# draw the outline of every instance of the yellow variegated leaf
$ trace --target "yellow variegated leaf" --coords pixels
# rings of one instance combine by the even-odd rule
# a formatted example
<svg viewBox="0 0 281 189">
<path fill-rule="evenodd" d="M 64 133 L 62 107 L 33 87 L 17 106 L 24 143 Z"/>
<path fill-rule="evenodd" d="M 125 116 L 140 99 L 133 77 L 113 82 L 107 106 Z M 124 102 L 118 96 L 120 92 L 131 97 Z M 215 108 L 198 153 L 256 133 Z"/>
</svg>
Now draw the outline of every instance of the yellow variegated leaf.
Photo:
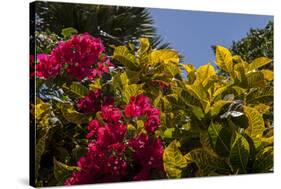
<svg viewBox="0 0 281 189">
<path fill-rule="evenodd" d="M 193 83 L 195 81 L 196 77 L 196 70 L 194 66 L 190 64 L 181 64 L 181 65 L 186 72 L 187 72 L 187 76 L 189 80 L 189 83 Z"/>
<path fill-rule="evenodd" d="M 132 85 L 127 85 L 124 89 L 123 88 L 122 95 L 124 102 L 129 103 L 130 99 L 131 96 L 135 96 L 139 94 L 143 93 L 142 86 L 141 84 L 130 84 Z"/>
<path fill-rule="evenodd" d="M 274 77 L 273 71 L 269 70 L 262 70 L 261 72 L 262 72 L 264 76 L 264 80 L 265 79 L 269 81 L 271 81 L 275 78 Z"/>
<path fill-rule="evenodd" d="M 231 103 L 231 101 L 219 100 L 217 101 L 212 105 L 211 110 L 211 116 L 215 116 L 219 114 L 222 108 L 226 105 Z"/>
<path fill-rule="evenodd" d="M 240 57 L 242 56 L 236 55 L 235 55 L 232 57 L 234 62 L 238 63 L 242 63 L 245 61 Z"/>
<path fill-rule="evenodd" d="M 246 130 L 245 131 L 248 135 L 252 137 L 256 137 L 262 134 L 265 128 L 264 125 L 264 121 L 262 116 L 260 112 L 254 108 L 246 106 L 243 107 L 244 112 L 248 119 L 248 126 Z"/>
<path fill-rule="evenodd" d="M 206 92 L 204 88 L 201 83 L 197 82 L 191 85 L 185 85 L 185 87 L 188 93 L 200 101 L 201 104 L 205 113 L 208 113 L 210 109 L 210 103 Z"/>
<path fill-rule="evenodd" d="M 150 47 L 150 43 L 148 38 L 141 38 L 139 39 L 140 43 L 140 47 L 138 51 L 138 54 L 141 56 L 148 51 L 149 47 Z"/>
<path fill-rule="evenodd" d="M 212 96 L 213 98 L 213 99 L 217 97 L 217 96 L 222 94 L 224 92 L 232 85 L 230 84 L 222 86 L 217 86 L 219 85 L 214 84 L 215 88 L 215 90 Z"/>
<path fill-rule="evenodd" d="M 216 63 L 220 68 L 226 72 L 231 73 L 232 73 L 233 69 L 233 63 L 232 56 L 229 50 L 226 48 L 222 46 L 216 46 Z"/>
<path fill-rule="evenodd" d="M 75 110 L 73 106 L 71 104 L 67 103 L 61 103 L 60 105 L 60 109 L 64 117 L 67 121 L 71 123 L 80 124 L 87 123 L 88 121 L 88 117 L 82 113 L 79 112 Z"/>
<path fill-rule="evenodd" d="M 265 85 L 265 81 L 264 76 L 262 72 L 251 72 L 246 75 L 247 79 L 247 83 L 249 88 L 259 87 L 263 87 Z"/>
<path fill-rule="evenodd" d="M 209 64 L 201 66 L 197 69 L 196 74 L 196 79 L 200 81 L 201 82 L 204 87 L 212 76 L 216 75 L 216 72 L 213 66 Z"/>
<path fill-rule="evenodd" d="M 91 91 L 92 90 L 101 89 L 101 79 L 100 78 L 96 78 L 93 82 L 92 80 L 92 82 L 89 86 Z"/>
<path fill-rule="evenodd" d="M 118 73 L 114 76 L 112 80 L 114 81 L 112 81 L 113 83 L 113 87 L 116 88 L 123 89 L 129 84 L 129 80 L 127 76 L 126 72 L 120 73 L 120 72 Z"/>
<path fill-rule="evenodd" d="M 113 56 L 112 58 L 118 61 L 126 67 L 132 70 L 138 70 L 139 66 L 135 56 L 131 53 L 130 52 L 126 46 L 117 46 L 119 47 L 115 47 L 114 51 Z"/>
<path fill-rule="evenodd" d="M 194 162 L 198 168 L 200 170 L 197 170 L 203 174 L 201 175 L 206 175 L 214 171 L 222 171 L 226 173 L 228 172 L 227 167 L 226 169 L 226 164 L 221 160 L 207 152 L 202 148 L 198 148 L 191 151 L 184 156 L 187 160 L 187 161 Z"/>
<path fill-rule="evenodd" d="M 260 104 L 257 105 L 253 107 L 260 112 L 262 114 L 263 114 L 269 111 L 270 108 L 271 107 L 265 104 L 260 103 Z"/>
<path fill-rule="evenodd" d="M 178 142 L 175 140 L 169 144 L 168 147 L 165 148 L 163 156 L 163 160 L 165 172 L 166 172 L 169 178 L 181 178 L 182 174 L 182 169 L 186 167 L 188 163 L 178 148 Z"/>
<path fill-rule="evenodd" d="M 181 64 L 181 65 L 188 74 L 191 72 L 196 71 L 195 67 L 191 64 Z"/>
<path fill-rule="evenodd" d="M 249 67 L 248 71 L 251 71 L 262 67 L 272 62 L 272 60 L 266 57 L 259 57 L 261 58 L 257 58 L 252 61 L 249 65 Z"/>
<path fill-rule="evenodd" d="M 151 52 L 150 57 L 150 63 L 153 65 L 158 63 L 162 63 L 166 64 L 170 63 L 174 63 L 178 64 L 179 62 L 179 56 L 177 52 L 173 50 L 166 49 L 162 49 L 160 50 L 155 50 Z"/>
</svg>

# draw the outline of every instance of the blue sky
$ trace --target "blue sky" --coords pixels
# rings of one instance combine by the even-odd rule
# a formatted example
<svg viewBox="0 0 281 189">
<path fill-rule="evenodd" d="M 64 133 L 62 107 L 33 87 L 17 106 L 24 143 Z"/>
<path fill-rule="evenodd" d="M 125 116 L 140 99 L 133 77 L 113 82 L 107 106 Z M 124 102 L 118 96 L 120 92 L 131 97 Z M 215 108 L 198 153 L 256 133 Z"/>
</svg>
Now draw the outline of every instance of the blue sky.
<svg viewBox="0 0 281 189">
<path fill-rule="evenodd" d="M 273 16 L 256 15 L 242 14 L 220 13 L 193 11 L 182 10 L 160 9 L 150 9 L 151 14 L 155 22 L 155 25 L 159 34 L 163 37 L 165 41 L 170 42 L 171 46 L 185 56 L 184 62 L 193 64 L 197 67 L 206 63 L 214 61 L 214 55 L 211 46 L 214 45 L 222 45 L 226 47 L 230 47 L 233 40 L 238 40 L 242 38 L 246 35 L 250 28 L 261 28 L 265 26 L 269 20 L 273 20 Z"/>
</svg>

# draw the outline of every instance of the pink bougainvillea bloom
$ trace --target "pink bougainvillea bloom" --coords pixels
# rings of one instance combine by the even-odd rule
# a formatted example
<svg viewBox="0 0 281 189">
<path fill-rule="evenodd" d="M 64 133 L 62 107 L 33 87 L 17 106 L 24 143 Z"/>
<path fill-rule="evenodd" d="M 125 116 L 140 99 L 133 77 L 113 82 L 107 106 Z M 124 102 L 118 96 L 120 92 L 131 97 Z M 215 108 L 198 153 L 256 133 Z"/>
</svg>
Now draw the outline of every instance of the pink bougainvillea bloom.
<svg viewBox="0 0 281 189">
<path fill-rule="evenodd" d="M 137 117 L 141 115 L 141 107 L 134 104 L 129 104 L 127 105 L 126 105 L 125 109 L 125 113 L 126 117 L 130 118 L 135 117 Z"/>
<path fill-rule="evenodd" d="M 78 99 L 76 105 L 79 111 L 80 111 L 87 114 L 90 113 L 95 113 L 99 111 L 100 111 L 101 107 L 101 90 L 92 90 L 91 92 L 90 90 L 88 95 L 83 97 L 83 98 Z"/>
<path fill-rule="evenodd" d="M 148 116 L 154 116 L 152 115 L 159 116 L 160 114 L 160 110 L 157 108 L 151 108 L 147 110 L 146 113 Z"/>
<path fill-rule="evenodd" d="M 147 135 L 142 134 L 137 137 L 129 141 L 129 145 L 135 150 L 134 155 L 135 161 L 137 161 L 140 165 L 140 171 L 134 178 L 134 180 L 145 180 L 150 178 L 150 173 L 152 169 L 155 169 L 160 171 L 164 171 L 163 167 L 163 163 L 162 156 L 163 156 L 164 148 L 160 140 L 161 139 L 157 139 L 149 140 L 149 139 Z"/>
<path fill-rule="evenodd" d="M 127 126 L 126 119 L 122 119 L 122 114 L 120 109 L 114 107 L 114 100 L 104 99 L 101 106 L 101 115 L 104 120 L 100 122 L 94 119 L 90 121 L 87 128 L 88 132 L 87 137 L 90 139 L 88 145 L 88 150 L 87 154 L 79 159 L 76 165 L 82 169 L 78 172 L 74 172 L 65 182 L 65 185 L 86 184 L 90 183 L 109 182 L 125 180 L 146 180 L 151 179 L 152 174 L 155 170 L 158 173 L 164 173 L 163 162 L 162 158 L 164 148 L 160 139 L 153 135 L 153 134 L 160 124 L 160 110 L 152 106 L 149 98 L 143 95 L 139 95 L 135 97 L 132 97 L 129 104 L 125 106 L 125 110 L 124 110 L 126 117 L 131 117 L 145 119 L 145 128 L 148 133 L 142 133 L 130 138 L 126 138 Z"/>
<path fill-rule="evenodd" d="M 119 121 L 120 120 L 122 115 L 120 110 L 119 109 L 114 107 L 111 105 L 106 105 L 102 107 L 102 114 L 101 114 L 103 119 L 106 121 L 111 122 L 115 122 L 115 123 Z"/>
<path fill-rule="evenodd" d="M 151 133 L 155 132 L 155 130 L 159 127 L 160 123 L 160 119 L 158 115 L 152 115 L 148 117 L 145 123 L 145 125 L 144 125 L 147 132 Z"/>
<path fill-rule="evenodd" d="M 95 135 L 97 131 L 100 126 L 99 122 L 97 120 L 93 119 L 94 120 L 91 120 L 88 124 L 87 130 L 90 132 L 86 135 L 86 138 L 90 138 L 94 135 Z"/>
<path fill-rule="evenodd" d="M 41 78 L 48 79 L 52 77 L 54 77 L 60 74 L 61 68 L 61 64 L 52 56 L 45 54 L 40 54 L 36 56 L 38 57 L 37 58 L 39 63 L 35 65 L 36 72 L 36 76 Z"/>
</svg>

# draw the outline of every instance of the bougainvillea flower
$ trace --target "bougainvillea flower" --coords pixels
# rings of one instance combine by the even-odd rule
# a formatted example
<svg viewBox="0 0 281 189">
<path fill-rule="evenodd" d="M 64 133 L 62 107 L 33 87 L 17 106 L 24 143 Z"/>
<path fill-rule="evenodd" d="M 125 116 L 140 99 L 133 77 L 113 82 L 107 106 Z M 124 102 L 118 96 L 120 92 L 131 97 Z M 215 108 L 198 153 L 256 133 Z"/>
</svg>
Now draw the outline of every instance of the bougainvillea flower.
<svg viewBox="0 0 281 189">
<path fill-rule="evenodd" d="M 120 110 L 119 109 L 114 107 L 111 105 L 106 105 L 102 107 L 102 114 L 101 114 L 103 119 L 106 121 L 111 122 L 115 122 L 115 123 L 119 121 L 122 115 Z"/>
<path fill-rule="evenodd" d="M 93 119 L 94 120 L 91 120 L 88 124 L 87 130 L 90 132 L 86 135 L 86 138 L 90 138 L 95 134 L 96 134 L 97 131 L 100 126 L 99 122 L 97 120 Z"/>
<path fill-rule="evenodd" d="M 137 117 L 141 115 L 141 107 L 136 105 L 137 104 L 128 104 L 125 108 L 125 113 L 126 117 L 130 118 L 135 117 Z"/>
<path fill-rule="evenodd" d="M 83 97 L 83 98 L 78 99 L 76 105 L 79 111 L 80 111 L 87 114 L 90 113 L 95 113 L 99 111 L 100 111 L 101 107 L 101 90 L 97 89 L 98 90 L 91 90 L 88 95 Z"/>
<path fill-rule="evenodd" d="M 45 54 L 38 54 L 37 57 L 39 63 L 35 65 L 36 72 L 36 76 L 42 78 L 47 79 L 53 77 L 54 77 L 60 74 L 61 68 L 61 64 L 52 56 Z"/>
<path fill-rule="evenodd" d="M 110 62 L 108 57 L 104 55 L 101 61 L 98 60 L 104 51 L 104 47 L 100 39 L 92 36 L 86 33 L 78 35 L 74 35 L 68 40 L 59 42 L 57 46 L 52 51 L 49 55 L 39 55 L 38 57 L 39 63 L 36 72 L 36 76 L 41 77 L 45 79 L 56 76 L 60 73 L 62 67 L 64 70 L 71 79 L 80 81 L 86 78 L 91 79 L 97 77 L 101 77 L 103 73 L 109 73 L 109 66 L 113 66 Z"/>
<path fill-rule="evenodd" d="M 149 116 L 146 121 L 144 127 L 145 125 L 145 129 L 148 130 L 146 131 L 151 133 L 155 132 L 155 130 L 159 127 L 160 123 L 160 119 L 158 115 L 151 115 L 153 116 Z"/>
<path fill-rule="evenodd" d="M 162 155 L 163 157 L 163 146 L 159 138 L 155 137 L 153 134 L 160 125 L 160 113 L 159 109 L 153 107 L 148 97 L 139 94 L 138 96 L 132 97 L 128 105 L 126 105 L 124 110 L 126 117 L 135 117 L 132 121 L 136 119 L 145 119 L 145 128 L 147 133 L 139 134 L 131 138 L 126 138 L 127 126 L 126 119 L 122 117 L 121 110 L 115 107 L 113 99 L 103 99 L 101 110 L 102 121 L 94 119 L 90 121 L 87 128 L 88 132 L 86 137 L 90 139 L 88 145 L 88 151 L 86 155 L 80 158 L 76 165 L 81 169 L 79 172 L 75 172 L 65 181 L 65 185 L 85 184 L 103 182 L 110 182 L 130 179 L 131 180 L 149 180 L 153 171 L 164 173 Z M 131 170 L 133 166 L 135 168 Z"/>
</svg>

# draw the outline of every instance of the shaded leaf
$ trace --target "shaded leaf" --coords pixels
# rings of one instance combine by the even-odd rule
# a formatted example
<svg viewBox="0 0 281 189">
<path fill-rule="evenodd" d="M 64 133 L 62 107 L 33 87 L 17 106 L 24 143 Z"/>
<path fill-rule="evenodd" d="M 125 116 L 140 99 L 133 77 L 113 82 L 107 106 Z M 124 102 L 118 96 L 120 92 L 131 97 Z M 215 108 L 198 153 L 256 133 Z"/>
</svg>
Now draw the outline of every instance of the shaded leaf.
<svg viewBox="0 0 281 189">
<path fill-rule="evenodd" d="M 247 173 L 247 164 L 249 160 L 250 153 L 250 149 L 248 141 L 241 135 L 237 133 L 236 136 L 236 138 L 232 146 L 230 156 L 230 162 L 234 172 L 237 173 Z"/>
</svg>

